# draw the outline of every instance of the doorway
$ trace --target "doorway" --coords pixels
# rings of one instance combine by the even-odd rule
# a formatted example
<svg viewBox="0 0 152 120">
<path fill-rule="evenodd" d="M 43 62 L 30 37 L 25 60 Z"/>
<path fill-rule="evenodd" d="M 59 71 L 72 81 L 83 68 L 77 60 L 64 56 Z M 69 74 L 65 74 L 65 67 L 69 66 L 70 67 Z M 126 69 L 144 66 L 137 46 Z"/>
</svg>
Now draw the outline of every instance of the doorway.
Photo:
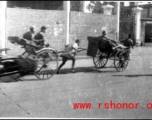
<svg viewBox="0 0 152 120">
<path fill-rule="evenodd" d="M 151 42 L 152 44 L 152 23 L 146 23 L 145 26 L 145 43 L 150 43 Z"/>
</svg>

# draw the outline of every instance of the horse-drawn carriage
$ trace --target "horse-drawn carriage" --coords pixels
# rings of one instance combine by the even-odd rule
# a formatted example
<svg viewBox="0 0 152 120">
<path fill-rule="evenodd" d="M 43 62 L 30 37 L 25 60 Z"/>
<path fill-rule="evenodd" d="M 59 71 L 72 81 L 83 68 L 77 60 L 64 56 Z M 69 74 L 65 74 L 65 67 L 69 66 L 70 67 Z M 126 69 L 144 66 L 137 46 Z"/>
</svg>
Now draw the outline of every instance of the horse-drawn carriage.
<svg viewBox="0 0 152 120">
<path fill-rule="evenodd" d="M 122 71 L 125 70 L 128 65 L 129 59 L 129 49 L 119 42 L 117 41 L 106 39 L 108 40 L 102 40 L 101 37 L 93 37 L 89 36 L 88 39 L 89 43 L 88 46 L 87 55 L 93 57 L 93 61 L 94 65 L 98 68 L 104 68 L 108 61 L 108 59 L 113 60 L 115 69 L 118 71 Z"/>
</svg>

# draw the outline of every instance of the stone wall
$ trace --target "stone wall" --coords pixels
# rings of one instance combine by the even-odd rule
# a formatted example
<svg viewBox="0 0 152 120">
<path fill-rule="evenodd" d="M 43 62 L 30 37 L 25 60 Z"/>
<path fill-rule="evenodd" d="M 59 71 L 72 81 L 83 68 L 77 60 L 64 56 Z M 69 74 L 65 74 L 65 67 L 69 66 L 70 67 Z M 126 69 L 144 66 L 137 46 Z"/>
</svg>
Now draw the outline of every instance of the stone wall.
<svg viewBox="0 0 152 120">
<path fill-rule="evenodd" d="M 21 37 L 24 32 L 28 31 L 29 26 L 33 25 L 36 26 L 36 31 L 37 33 L 42 25 L 47 25 L 48 27 L 46 34 L 47 41 L 45 42 L 50 43 L 50 44 L 55 50 L 59 51 L 64 49 L 64 46 L 66 42 L 66 13 L 65 11 L 47 10 L 41 10 L 27 9 L 11 8 L 7 8 L 6 19 L 6 38 L 9 36 L 17 36 Z M 87 36 L 97 36 L 101 35 L 101 30 L 106 28 L 108 33 L 108 36 L 113 39 L 115 39 L 116 35 L 117 19 L 115 15 L 111 15 L 95 14 L 86 13 L 78 12 L 71 12 L 70 15 L 70 43 L 71 43 L 77 38 L 81 40 L 81 47 L 86 48 L 87 48 L 88 44 Z M 12 55 L 14 56 L 22 54 L 25 51 L 20 46 L 12 44 L 7 39 L 6 41 L 6 47 L 11 48 L 13 48 L 13 50 L 8 52 L 8 55 Z M 86 55 L 86 51 L 82 52 L 77 55 Z M 55 22 L 60 21 L 61 24 L 57 25 Z"/>
</svg>

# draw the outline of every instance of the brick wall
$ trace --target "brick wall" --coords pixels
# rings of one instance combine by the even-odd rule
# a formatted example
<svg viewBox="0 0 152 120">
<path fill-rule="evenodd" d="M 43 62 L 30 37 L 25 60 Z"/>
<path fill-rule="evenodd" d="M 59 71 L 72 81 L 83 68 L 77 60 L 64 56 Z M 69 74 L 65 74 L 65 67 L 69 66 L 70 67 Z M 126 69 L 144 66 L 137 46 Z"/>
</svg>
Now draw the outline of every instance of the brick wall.
<svg viewBox="0 0 152 120">
<path fill-rule="evenodd" d="M 6 21 L 6 37 L 11 36 L 17 36 L 21 37 L 24 32 L 28 31 L 29 26 L 32 25 L 36 26 L 36 32 L 38 32 L 41 26 L 44 25 L 50 26 L 49 27 L 46 32 L 47 43 L 50 43 L 52 47 L 53 48 L 58 51 L 63 50 L 66 42 L 66 17 L 66 12 L 65 11 L 45 10 L 39 10 L 25 9 L 11 8 L 7 8 Z M 70 43 L 71 43 L 77 38 L 78 38 L 82 41 L 80 45 L 84 48 L 87 48 L 88 43 L 87 36 L 97 36 L 101 35 L 101 31 L 102 27 L 106 27 L 108 32 L 108 36 L 111 38 L 115 39 L 116 37 L 116 25 L 117 27 L 116 20 L 116 16 L 114 15 L 109 16 L 109 15 L 98 14 L 94 14 L 78 12 L 71 12 L 70 15 Z M 13 48 L 13 50 L 8 52 L 8 55 L 14 55 L 12 56 L 20 55 L 23 51 L 24 53 L 24 49 L 20 48 L 20 46 L 11 44 L 7 39 L 6 41 L 6 47 Z M 57 20 L 61 22 L 60 30 L 61 30 L 56 36 L 55 32 L 56 24 Z M 86 51 L 79 53 L 79 55 L 86 55 Z"/>
</svg>

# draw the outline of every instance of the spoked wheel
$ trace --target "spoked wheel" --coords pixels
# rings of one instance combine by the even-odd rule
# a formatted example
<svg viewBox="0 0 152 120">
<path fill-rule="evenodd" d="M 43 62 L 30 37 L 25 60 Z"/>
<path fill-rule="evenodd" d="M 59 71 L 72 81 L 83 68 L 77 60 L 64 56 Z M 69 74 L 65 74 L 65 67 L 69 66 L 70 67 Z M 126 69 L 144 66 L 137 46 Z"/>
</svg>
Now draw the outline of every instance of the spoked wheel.
<svg viewBox="0 0 152 120">
<path fill-rule="evenodd" d="M 37 67 L 34 74 L 35 74 L 35 75 L 38 79 L 42 79 L 42 80 L 51 78 L 56 72 L 56 71 L 58 67 L 58 58 L 57 54 L 53 51 L 48 50 L 46 51 L 42 51 L 36 55 L 36 59 Z"/>
<path fill-rule="evenodd" d="M 108 56 L 102 53 L 98 50 L 98 51 L 95 57 L 93 57 L 93 61 L 94 65 L 98 68 L 103 68 L 106 64 L 108 60 Z"/>
<path fill-rule="evenodd" d="M 129 53 L 125 52 L 118 51 L 115 56 L 114 61 L 114 66 L 117 71 L 120 72 L 124 71 L 127 67 L 128 65 L 129 60 L 128 59 L 128 54 Z"/>
</svg>

